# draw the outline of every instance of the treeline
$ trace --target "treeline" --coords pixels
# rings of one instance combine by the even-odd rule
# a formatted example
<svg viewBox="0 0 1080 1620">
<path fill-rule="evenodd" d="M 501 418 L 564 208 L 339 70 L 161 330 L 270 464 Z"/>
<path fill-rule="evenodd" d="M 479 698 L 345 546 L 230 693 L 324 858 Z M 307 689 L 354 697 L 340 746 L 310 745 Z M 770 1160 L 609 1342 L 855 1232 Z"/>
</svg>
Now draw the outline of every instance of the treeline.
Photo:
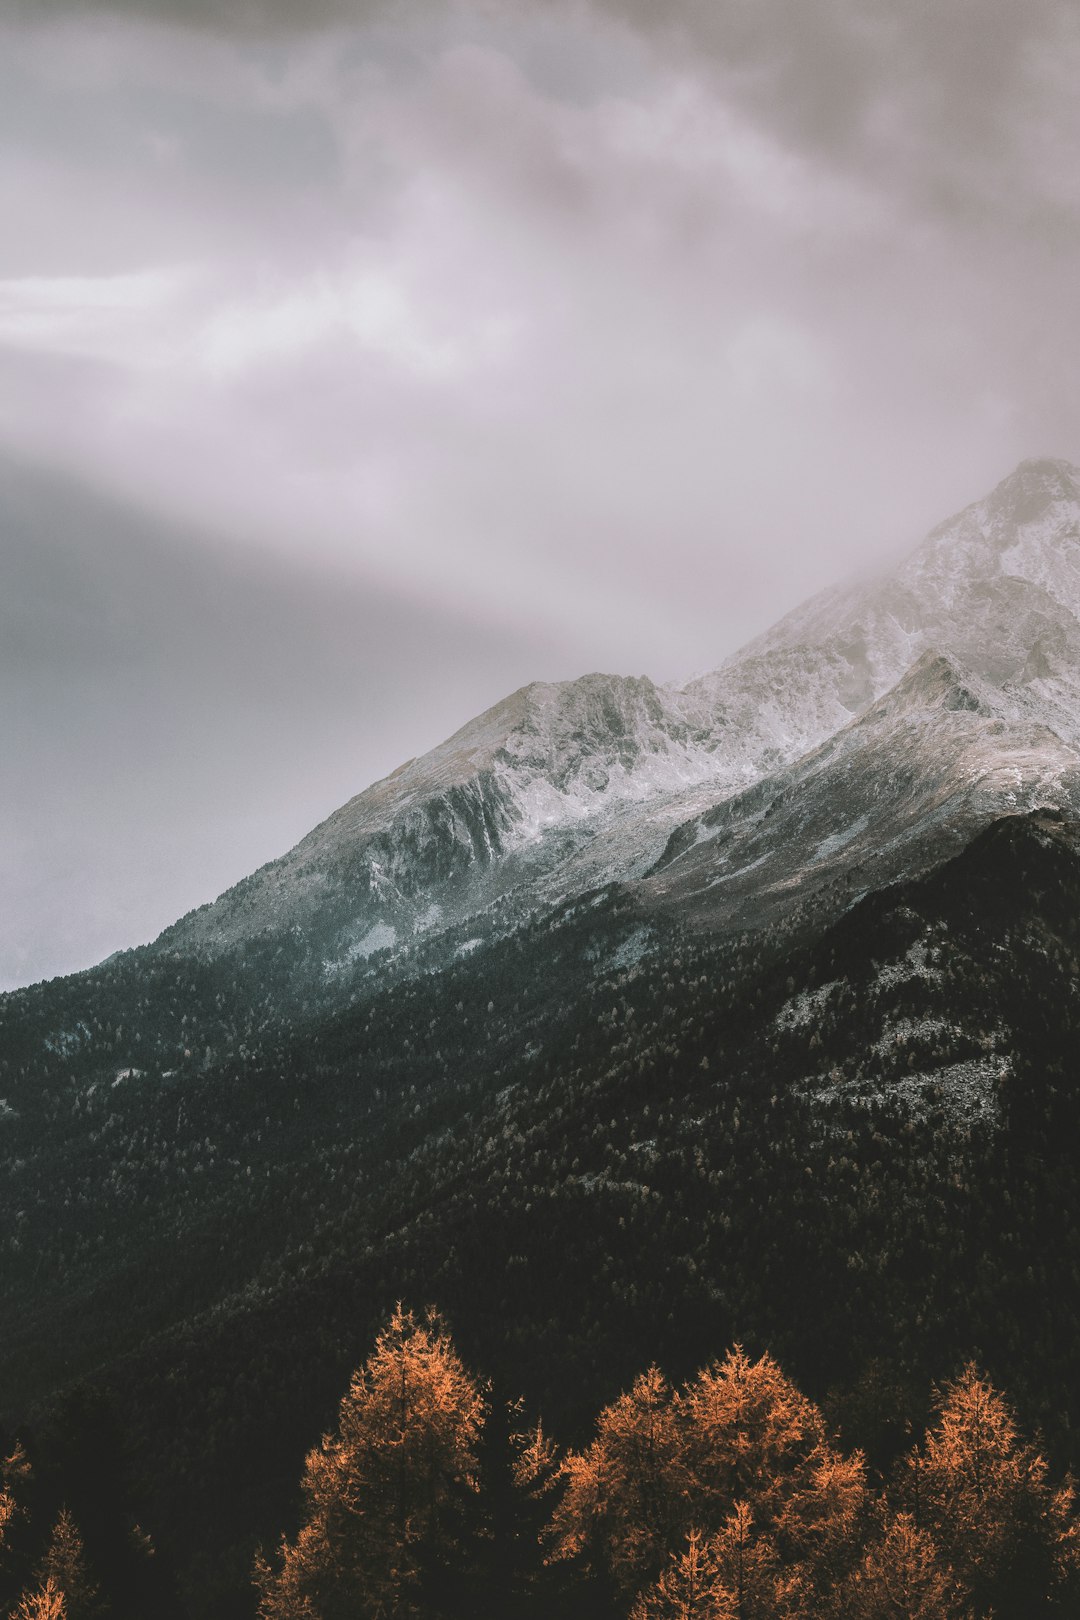
<svg viewBox="0 0 1080 1620">
<path fill-rule="evenodd" d="M 35 1463 L 28 1448 L 18 1441 L 0 1448 L 0 1615 L 6 1620 L 172 1620 L 176 1612 L 170 1574 L 158 1567 L 157 1551 L 149 1534 L 123 1511 L 112 1457 L 104 1450 L 86 1459 L 84 1468 L 69 1468 L 64 1485 L 79 1509 L 74 1513 L 52 1468 Z"/>
<path fill-rule="evenodd" d="M 466 1367 L 437 1313 L 418 1317 L 398 1306 L 349 1382 L 336 1425 L 306 1456 L 297 1528 L 256 1560 L 250 1599 L 229 1612 L 273 1620 L 584 1620 L 1024 1620 L 1075 1615 L 1080 1607 L 1080 1510 L 1071 1478 L 1054 1479 L 1040 1449 L 1021 1433 L 1006 1397 L 971 1364 L 935 1392 L 931 1420 L 884 1477 L 840 1441 L 820 1410 L 766 1353 L 754 1359 L 737 1346 L 677 1387 L 653 1366 L 600 1412 L 591 1441 L 567 1450 Z M 107 1559 L 91 1559 L 68 1506 L 51 1507 L 20 1444 L 0 1464 L 0 1614 L 7 1620 L 159 1620 L 172 1606 L 155 1580 L 153 1544 L 137 1525 Z"/>
<path fill-rule="evenodd" d="M 398 1308 L 339 1406 L 339 1426 L 308 1455 L 303 1476 L 303 1516 L 299 1530 L 256 1567 L 260 1620 L 336 1620 L 393 1615 L 418 1620 L 470 1615 L 591 1615 L 656 1620 L 1027 1620 L 1038 1615 L 1075 1615 L 1080 1597 L 1080 1516 L 1071 1480 L 1053 1481 L 1039 1451 L 1020 1434 L 1006 1400 L 971 1364 L 938 1392 L 933 1420 L 886 1480 L 873 1479 L 860 1452 L 844 1452 L 822 1416 L 768 1354 L 752 1361 L 738 1346 L 677 1389 L 654 1366 L 600 1414 L 590 1445 L 562 1453 L 539 1427 L 516 1422 L 465 1367 L 437 1316 L 420 1320 Z"/>
<path fill-rule="evenodd" d="M 61 1511 L 52 1529 L 42 1556 L 11 1611 L 11 1620 L 85 1620 L 103 1613 L 96 1584 L 88 1570 L 82 1539 L 67 1509 Z M 4 1489 L 0 1493 L 0 1555 L 11 1553 L 9 1543 L 17 1538 L 18 1522 L 22 1515 L 21 1504 L 13 1489 L 30 1476 L 29 1465 L 21 1448 L 17 1448 L 3 1462 Z"/>
</svg>

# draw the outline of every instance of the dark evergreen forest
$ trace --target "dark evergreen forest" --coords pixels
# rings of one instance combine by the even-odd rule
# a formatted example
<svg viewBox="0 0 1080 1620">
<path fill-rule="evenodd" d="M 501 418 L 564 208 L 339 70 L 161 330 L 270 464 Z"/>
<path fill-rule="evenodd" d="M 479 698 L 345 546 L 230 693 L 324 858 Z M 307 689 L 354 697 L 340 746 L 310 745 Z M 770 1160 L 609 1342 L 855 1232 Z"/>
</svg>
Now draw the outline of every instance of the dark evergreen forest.
<svg viewBox="0 0 1080 1620">
<path fill-rule="evenodd" d="M 448 964 L 417 955 L 408 974 L 375 971 L 331 999 L 292 935 L 214 961 L 143 951 L 0 1001 L 1 1421 L 4 1455 L 26 1459 L 3 1601 L 15 1604 L 68 1509 L 99 1604 L 117 1617 L 254 1615 L 253 1561 L 305 1523 L 299 1483 L 310 1448 L 337 1423 L 342 1392 L 399 1301 L 417 1314 L 436 1303 L 491 1414 L 516 1410 L 524 1433 L 540 1421 L 561 1455 L 584 1455 L 598 1419 L 654 1363 L 679 1391 L 737 1343 L 756 1366 L 767 1355 L 816 1410 L 838 1456 L 861 1452 L 875 1502 L 941 1420 L 943 1388 L 959 1388 L 969 1363 L 1006 1399 L 1056 1481 L 1080 1464 L 1080 1230 L 1077 964 L 1080 960 L 1080 839 L 1072 826 L 1044 814 L 996 822 L 955 859 L 916 881 L 862 897 L 831 927 L 795 913 L 784 928 L 726 937 L 653 927 L 646 950 L 631 900 L 613 888 Z M 485 1422 L 485 1512 L 507 1521 L 484 1547 L 540 1544 L 514 1517 L 551 1514 L 513 1488 L 509 1418 Z M 593 1559 L 545 1610 L 627 1614 L 639 1597 Z M 466 1576 L 449 1613 L 510 1613 L 518 1575 L 488 1570 L 481 1607 Z"/>
</svg>

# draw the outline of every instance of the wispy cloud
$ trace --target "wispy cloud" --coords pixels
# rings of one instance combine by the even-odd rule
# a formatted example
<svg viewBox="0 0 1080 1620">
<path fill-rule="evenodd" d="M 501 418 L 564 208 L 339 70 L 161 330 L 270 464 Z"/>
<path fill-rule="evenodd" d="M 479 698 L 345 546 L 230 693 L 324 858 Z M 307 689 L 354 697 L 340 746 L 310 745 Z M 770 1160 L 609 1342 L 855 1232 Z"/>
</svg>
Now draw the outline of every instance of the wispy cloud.
<svg viewBox="0 0 1080 1620">
<path fill-rule="evenodd" d="M 147 342 L 153 343 L 189 280 L 182 270 L 173 270 L 91 276 L 24 276 L 0 280 L 0 343 L 32 351 L 111 360 L 137 367 L 147 362 Z"/>
</svg>

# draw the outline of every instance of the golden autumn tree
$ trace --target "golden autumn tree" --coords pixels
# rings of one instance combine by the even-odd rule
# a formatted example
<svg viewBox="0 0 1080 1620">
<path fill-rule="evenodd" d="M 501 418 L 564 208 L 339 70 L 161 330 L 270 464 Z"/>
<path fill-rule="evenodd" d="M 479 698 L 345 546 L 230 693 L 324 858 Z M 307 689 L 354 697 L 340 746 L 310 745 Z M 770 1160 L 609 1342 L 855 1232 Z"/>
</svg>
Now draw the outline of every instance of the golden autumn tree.
<svg viewBox="0 0 1080 1620">
<path fill-rule="evenodd" d="M 17 1511 L 14 1495 L 4 1486 L 0 1486 L 0 1554 L 2 1554 L 8 1536 L 9 1530 Z"/>
<path fill-rule="evenodd" d="M 701 1371 L 680 1397 L 680 1413 L 697 1522 L 709 1530 L 726 1521 L 739 1502 L 746 1505 L 756 1531 L 770 1537 L 787 1567 L 797 1566 L 823 1580 L 832 1580 L 853 1554 L 867 1500 L 865 1469 L 860 1453 L 846 1458 L 829 1440 L 823 1415 L 767 1354 L 753 1361 L 737 1346 L 725 1358 Z"/>
<path fill-rule="evenodd" d="M 631 1611 L 630 1620 L 707 1620 L 713 1613 L 717 1576 L 717 1571 L 710 1544 L 696 1528 L 688 1533 L 686 1550 L 680 1554 L 672 1554 L 668 1565 L 656 1583 L 639 1596 Z"/>
<path fill-rule="evenodd" d="M 64 1596 L 66 1620 L 91 1620 L 98 1611 L 98 1589 L 88 1570 L 82 1538 L 68 1510 L 61 1508 L 37 1576 L 39 1588 L 43 1590 L 50 1584 Z"/>
<path fill-rule="evenodd" d="M 0 1603 L 4 1602 L 4 1588 L 9 1598 L 13 1590 L 11 1583 L 18 1585 L 17 1570 L 25 1568 L 25 1549 L 19 1546 L 20 1539 L 24 1539 L 28 1520 L 26 1497 L 32 1475 L 29 1461 L 21 1444 L 17 1442 L 10 1454 L 0 1459 Z"/>
<path fill-rule="evenodd" d="M 101 1611 L 98 1589 L 89 1572 L 81 1536 L 68 1510 L 62 1507 L 52 1530 L 44 1553 L 10 1613 L 11 1620 L 93 1620 Z M 2 1568 L 9 1532 L 20 1520 L 33 1545 L 33 1528 L 24 1498 L 32 1482 L 32 1470 L 23 1448 L 19 1445 L 0 1464 L 0 1564 Z M 24 1572 L 30 1562 L 25 1546 L 13 1561 Z"/>
<path fill-rule="evenodd" d="M 4 1486 L 0 1486 L 0 1548 L 4 1544 L 8 1528 L 15 1514 L 15 1500 L 11 1492 Z"/>
<path fill-rule="evenodd" d="M 20 1443 L 16 1443 L 11 1453 L 0 1461 L 0 1554 L 4 1550 L 14 1526 L 22 1511 L 20 1498 L 31 1477 L 31 1468 L 24 1449 Z"/>
<path fill-rule="evenodd" d="M 542 1422 L 538 1421 L 524 1429 L 514 1428 L 510 1435 L 513 1459 L 512 1474 L 514 1487 L 529 1499 L 539 1501 L 554 1488 L 559 1470 L 558 1448 L 544 1430 Z M 511 1409 L 511 1416 L 519 1418 L 522 1403 L 516 1402 Z"/>
<path fill-rule="evenodd" d="M 1070 1614 L 1077 1599 L 1078 1530 L 1075 1495 L 1070 1482 L 1053 1488 L 1045 1458 L 1022 1438 L 1010 1407 L 990 1382 L 971 1364 L 938 1395 L 938 1416 L 923 1445 L 908 1457 L 902 1491 L 918 1524 L 927 1528 L 958 1576 L 978 1615 L 994 1614 L 996 1620 L 1028 1620 L 1038 1607 L 1058 1598 Z"/>
<path fill-rule="evenodd" d="M 11 1616 L 11 1620 L 70 1620 L 70 1614 L 62 1591 L 50 1576 L 46 1581 L 31 1592 L 23 1594 Z"/>
<path fill-rule="evenodd" d="M 276 1569 L 260 1559 L 256 1574 L 263 1620 L 359 1620 L 363 1617 L 417 1617 L 438 1615 L 441 1593 L 460 1559 L 467 1503 L 478 1489 L 478 1446 L 486 1410 L 481 1392 L 462 1364 L 440 1319 L 432 1312 L 422 1321 L 398 1306 L 366 1362 L 355 1373 L 340 1406 L 338 1429 L 308 1455 L 302 1480 L 306 1519 L 295 1541 L 283 1541 Z"/>
<path fill-rule="evenodd" d="M 501 1479 L 502 1488 L 489 1493 L 492 1508 L 489 1519 L 496 1569 L 512 1613 L 534 1606 L 543 1581 L 541 1554 L 544 1526 L 550 1513 L 552 1493 L 557 1489 L 560 1472 L 560 1451 L 538 1420 L 530 1423 L 524 1420 L 524 1401 L 518 1400 L 505 1406 L 509 1442 L 504 1455 L 510 1466 Z M 486 1484 L 490 1492 L 493 1477 L 489 1468 Z"/>
<path fill-rule="evenodd" d="M 895 1514 L 884 1513 L 879 1533 L 870 1541 L 843 1594 L 840 1612 L 852 1620 L 964 1620 L 970 1612 L 963 1600 L 957 1578 L 940 1553 L 929 1533 L 917 1526 L 911 1514 L 903 1511 Z"/>
<path fill-rule="evenodd" d="M 684 1533 L 687 1487 L 684 1437 L 679 1424 L 672 1387 L 655 1366 L 639 1376 L 632 1387 L 599 1415 L 596 1438 L 583 1453 L 568 1453 L 559 1469 L 562 1491 L 548 1530 L 554 1559 L 579 1558 L 587 1569 L 608 1573 L 618 1591 L 631 1596 L 660 1575 L 672 1550 Z"/>
<path fill-rule="evenodd" d="M 738 1503 L 717 1533 L 706 1539 L 698 1529 L 690 1531 L 685 1552 L 673 1560 L 656 1585 L 642 1593 L 632 1608 L 630 1620 L 812 1620 L 811 1594 L 800 1570 L 784 1568 L 771 1539 L 755 1529 L 752 1512 L 746 1503 Z"/>
<path fill-rule="evenodd" d="M 600 1416 L 596 1439 L 584 1453 L 568 1455 L 563 1465 L 564 1490 L 550 1527 L 552 1557 L 583 1556 L 587 1562 L 605 1564 L 619 1590 L 633 1597 L 666 1580 L 669 1593 L 703 1578 L 696 1566 L 709 1557 L 744 1558 L 761 1566 L 776 1558 L 773 1606 L 748 1612 L 786 1614 L 815 1580 L 825 1587 L 853 1560 L 867 1495 L 862 1457 L 845 1457 L 829 1442 L 822 1413 L 784 1375 L 769 1355 L 753 1362 L 738 1348 L 700 1373 L 677 1395 L 654 1368 Z M 690 1534 L 700 1538 L 682 1551 Z"/>
</svg>

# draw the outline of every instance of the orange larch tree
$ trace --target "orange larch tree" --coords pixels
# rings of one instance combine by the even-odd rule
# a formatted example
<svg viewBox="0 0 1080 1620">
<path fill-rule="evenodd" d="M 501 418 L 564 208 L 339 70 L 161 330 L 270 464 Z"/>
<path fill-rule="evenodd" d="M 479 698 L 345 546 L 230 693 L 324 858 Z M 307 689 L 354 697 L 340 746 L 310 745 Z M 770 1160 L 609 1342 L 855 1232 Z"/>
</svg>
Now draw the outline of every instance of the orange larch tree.
<svg viewBox="0 0 1080 1620">
<path fill-rule="evenodd" d="M 752 1511 L 746 1503 L 738 1503 L 717 1533 L 705 1540 L 697 1529 L 689 1532 L 686 1551 L 674 1560 L 656 1585 L 642 1593 L 631 1611 L 630 1620 L 813 1620 L 812 1595 L 801 1569 L 785 1568 L 770 1537 L 755 1529 Z"/>
<path fill-rule="evenodd" d="M 930 1534 L 917 1526 L 911 1514 L 903 1511 L 893 1514 L 886 1509 L 881 1516 L 878 1533 L 872 1537 L 845 1587 L 840 1603 L 840 1613 L 851 1620 L 965 1620 L 970 1612 L 963 1599 L 957 1577 L 941 1555 Z"/>
<path fill-rule="evenodd" d="M 1022 1438 L 1009 1405 L 988 1380 L 971 1364 L 938 1395 L 938 1420 L 905 1463 L 900 1491 L 918 1524 L 928 1530 L 955 1571 L 978 1616 L 993 1614 L 996 1620 L 1028 1620 L 1038 1612 L 1076 1613 L 1080 1595 L 1077 1589 L 1078 1522 L 1072 1482 L 1052 1487 L 1046 1460 L 1035 1447 Z"/>
<path fill-rule="evenodd" d="M 709 1529 L 728 1518 L 737 1503 L 745 1503 L 756 1531 L 770 1537 L 785 1565 L 830 1586 L 853 1558 L 868 1498 L 862 1455 L 844 1456 L 829 1440 L 823 1415 L 767 1354 L 752 1362 L 738 1346 L 721 1361 L 706 1368 L 688 1385 L 680 1400 L 697 1521 Z"/>
<path fill-rule="evenodd" d="M 50 1576 L 46 1581 L 31 1592 L 23 1594 L 12 1613 L 11 1620 L 71 1620 L 62 1590 Z"/>
<path fill-rule="evenodd" d="M 362 1617 L 425 1617 L 440 1614 L 442 1596 L 463 1560 L 469 1502 L 478 1490 L 478 1446 L 485 1414 L 484 1397 L 456 1354 L 444 1325 L 433 1312 L 422 1321 L 398 1306 L 340 1404 L 338 1429 L 308 1455 L 304 1473 L 305 1521 L 295 1541 L 283 1542 L 276 1568 L 260 1560 L 256 1574 L 264 1620 L 358 1620 Z"/>
<path fill-rule="evenodd" d="M 68 1510 L 62 1507 L 52 1531 L 37 1577 L 39 1589 L 44 1590 L 50 1583 L 64 1596 L 66 1620 L 91 1620 L 100 1610 L 98 1589 L 88 1569 L 82 1538 Z"/>
<path fill-rule="evenodd" d="M 829 1442 L 822 1415 L 767 1355 L 754 1362 L 738 1347 L 675 1393 L 655 1368 L 600 1415 L 596 1439 L 584 1453 L 568 1455 L 563 1464 L 564 1491 L 550 1525 L 552 1556 L 605 1564 L 619 1592 L 649 1602 L 662 1600 L 649 1590 L 665 1582 L 667 1594 L 701 1582 L 705 1559 L 724 1557 L 729 1574 L 735 1566 L 723 1549 L 738 1549 L 758 1567 L 777 1565 L 770 1610 L 760 1607 L 767 1599 L 732 1598 L 748 1613 L 795 1613 L 804 1593 L 829 1590 L 855 1559 L 868 1497 L 862 1456 L 845 1457 Z"/>
<path fill-rule="evenodd" d="M 608 1573 L 619 1593 L 630 1597 L 659 1576 L 684 1531 L 689 1484 L 684 1443 L 671 1386 L 655 1366 L 639 1376 L 632 1387 L 599 1415 L 596 1438 L 584 1452 L 566 1454 L 560 1469 L 562 1491 L 549 1527 L 551 1554 L 554 1559 L 577 1558 L 586 1569 Z"/>
</svg>

